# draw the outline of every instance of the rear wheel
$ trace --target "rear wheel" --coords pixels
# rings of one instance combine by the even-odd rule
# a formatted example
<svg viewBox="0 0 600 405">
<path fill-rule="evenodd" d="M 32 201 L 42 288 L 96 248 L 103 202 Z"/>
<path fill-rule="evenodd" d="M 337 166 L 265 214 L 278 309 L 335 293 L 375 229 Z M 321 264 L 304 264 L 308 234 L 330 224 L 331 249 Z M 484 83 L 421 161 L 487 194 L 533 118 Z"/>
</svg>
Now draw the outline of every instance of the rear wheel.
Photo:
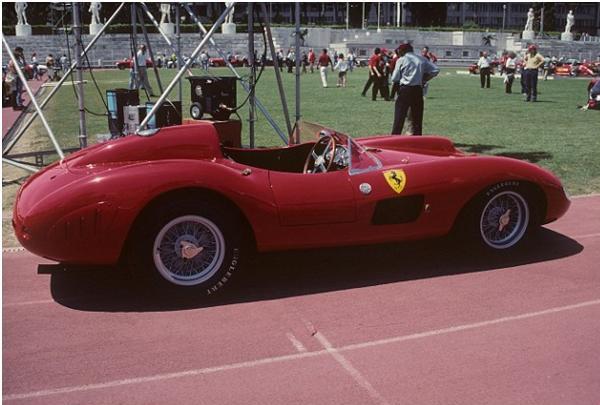
<svg viewBox="0 0 600 405">
<path fill-rule="evenodd" d="M 200 201 L 196 202 L 171 203 L 153 210 L 145 218 L 136 238 L 134 253 L 132 258 L 136 275 L 152 281 L 155 285 L 168 289 L 174 289 L 180 292 L 207 295 L 213 294 L 222 289 L 239 269 L 245 250 L 243 236 L 237 216 L 227 212 L 213 202 Z"/>
</svg>

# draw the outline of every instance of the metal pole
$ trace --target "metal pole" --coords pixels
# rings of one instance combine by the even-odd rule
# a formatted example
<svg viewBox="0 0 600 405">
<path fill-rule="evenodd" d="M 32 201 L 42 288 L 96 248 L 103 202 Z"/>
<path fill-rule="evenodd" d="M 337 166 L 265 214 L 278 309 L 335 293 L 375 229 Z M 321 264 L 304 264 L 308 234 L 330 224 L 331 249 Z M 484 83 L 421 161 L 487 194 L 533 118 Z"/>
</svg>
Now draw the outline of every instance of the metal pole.
<svg viewBox="0 0 600 405">
<path fill-rule="evenodd" d="M 2 35 L 2 40 L 8 54 L 14 65 L 18 75 L 24 86 L 30 98 L 31 102 L 39 115 L 46 130 L 53 144 L 53 145 L 61 159 L 63 159 L 64 155 L 50 127 L 43 114 L 39 105 L 38 105 L 33 93 L 30 88 L 24 75 L 9 45 L 5 39 L 4 35 Z"/>
<path fill-rule="evenodd" d="M 158 23 L 145 4 L 145 3 L 141 2 L 143 3 L 139 3 L 142 7 L 152 23 L 159 32 L 165 41 L 169 46 L 174 53 L 178 54 L 176 47 L 174 46 L 172 42 L 160 27 L 159 23 Z M 187 70 L 188 75 L 193 76 L 193 75 L 192 71 L 188 69 L 188 72 Z"/>
<path fill-rule="evenodd" d="M 149 55 L 153 65 L 153 68 L 158 85 L 161 94 L 163 92 L 163 88 L 158 69 L 150 41 L 147 32 L 143 15 L 142 10 L 138 8 L 137 13 L 138 19 L 140 23 L 146 44 L 148 49 Z"/>
<path fill-rule="evenodd" d="M 346 26 L 346 30 L 349 30 L 349 2 L 346 2 L 346 14 L 345 18 Z"/>
<path fill-rule="evenodd" d="M 406 22 L 406 14 L 404 10 L 404 2 L 401 2 L 401 25 L 403 28 Z M 462 3 L 464 9 L 464 2 L 463 4 Z"/>
<path fill-rule="evenodd" d="M 540 25 L 540 37 L 543 37 L 544 29 L 544 7 L 541 8 Z"/>
<path fill-rule="evenodd" d="M 138 80 L 139 79 L 138 72 L 137 51 L 138 53 L 137 38 L 137 19 L 136 15 L 137 7 L 135 2 L 132 2 L 130 6 L 132 35 L 132 39 L 133 53 L 132 57 L 133 71 L 133 84 L 135 89 L 139 89 L 139 85 Z M 144 90 L 148 98 L 149 94 L 148 95 L 147 90 L 144 85 Z"/>
<path fill-rule="evenodd" d="M 154 17 L 150 12 L 145 3 L 141 2 L 140 3 L 140 4 L 143 8 L 146 14 L 152 23 L 161 35 L 163 38 L 172 49 L 174 52 L 175 50 L 171 40 L 169 38 L 160 27 L 159 23 L 158 23 Z"/>
<path fill-rule="evenodd" d="M 502 28 L 502 32 L 504 32 L 505 28 L 506 9 L 506 4 L 504 4 L 503 7 L 503 11 Z"/>
<path fill-rule="evenodd" d="M 246 82 L 242 80 L 241 76 L 227 59 L 225 53 L 219 48 L 214 39 L 210 38 L 210 43 L 219 55 L 221 57 L 225 60 L 226 65 L 235 76 L 240 79 L 240 83 L 246 92 L 250 94 L 250 87 Z M 263 114 L 269 123 L 279 136 L 286 144 L 288 141 L 287 137 L 279 127 L 277 123 L 273 119 L 257 97 L 255 97 L 256 106 Z M 184 7 L 190 16 L 197 25 L 203 34 L 206 35 L 207 31 L 203 25 L 193 12 L 188 4 L 184 4 Z"/>
<path fill-rule="evenodd" d="M 28 171 L 35 173 L 39 171 L 39 169 L 29 165 L 10 159 L 3 157 L 2 160 L 3 162 Z"/>
<path fill-rule="evenodd" d="M 401 18 L 401 3 L 399 2 L 397 2 L 397 6 L 396 21 L 396 25 L 399 29 L 400 26 Z"/>
<path fill-rule="evenodd" d="M 75 51 L 77 67 L 76 76 L 78 83 L 77 87 L 79 115 L 79 144 L 81 149 L 87 147 L 87 134 L 84 98 L 83 78 L 81 54 L 81 23 L 79 3 L 73 2 L 72 4 L 73 18 L 73 31 L 75 38 Z"/>
<path fill-rule="evenodd" d="M 380 23 L 380 18 L 381 10 L 380 6 L 381 4 L 379 1 L 377 4 L 377 32 L 381 32 Z"/>
<path fill-rule="evenodd" d="M 292 133 L 292 130 L 286 98 L 278 63 L 270 26 L 270 21 L 267 20 L 265 23 L 265 29 L 267 36 L 267 41 L 270 48 L 271 54 L 273 59 L 273 63 L 280 96 L 285 120 L 288 133 L 288 140 Z M 266 6 L 261 2 L 262 11 L 263 15 L 266 15 Z"/>
<path fill-rule="evenodd" d="M 300 99 L 301 95 L 300 78 L 301 73 L 300 70 L 301 61 L 300 48 L 300 3 L 296 1 L 295 6 L 295 14 L 296 34 L 295 39 L 296 79 L 296 90 L 295 88 L 296 103 L 295 108 L 296 106 L 295 129 L 296 127 L 295 137 L 293 134 L 290 139 L 290 143 L 299 143 L 299 123 L 301 116 L 301 112 Z"/>
<path fill-rule="evenodd" d="M 188 69 L 192 62 L 198 55 L 200 51 L 206 44 L 211 37 L 221 25 L 227 15 L 236 4 L 232 2 L 221 15 L 213 25 L 207 34 L 195 49 L 189 59 L 179 71 L 153 106 L 151 110 L 146 116 L 140 125 L 138 132 L 144 129 L 149 121 L 155 114 L 162 104 L 166 99 L 174 87 Z"/>
<path fill-rule="evenodd" d="M 183 61 L 181 54 L 181 46 L 180 23 L 180 3 L 174 3 L 176 8 L 176 30 L 177 52 L 177 68 L 180 68 Z M 183 81 L 179 80 L 178 91 L 178 99 L 181 104 L 182 101 L 182 82 Z"/>
<path fill-rule="evenodd" d="M 249 61 L 251 70 L 250 81 L 249 108 L 249 133 L 250 147 L 254 149 L 255 137 L 254 131 L 255 111 L 255 97 L 256 75 L 256 65 L 254 55 L 254 31 L 253 27 L 254 23 L 254 6 L 252 2 L 248 2 L 248 27 Z"/>
<path fill-rule="evenodd" d="M 37 109 L 21 127 L 18 132 L 4 148 L 3 146 L 3 154 L 8 153 L 37 117 L 39 113 L 38 113 Z M 117 9 L 101 29 L 85 48 L 81 55 L 84 56 L 95 44 L 125 5 L 125 3 L 121 3 Z M 39 105 L 42 110 L 52 98 L 56 94 L 73 70 L 78 64 L 73 61 L 70 67 L 57 84 L 43 101 Z"/>
<path fill-rule="evenodd" d="M 365 4 L 363 1 L 362 6 L 362 17 L 361 26 L 363 30 L 366 28 L 365 25 Z"/>
</svg>

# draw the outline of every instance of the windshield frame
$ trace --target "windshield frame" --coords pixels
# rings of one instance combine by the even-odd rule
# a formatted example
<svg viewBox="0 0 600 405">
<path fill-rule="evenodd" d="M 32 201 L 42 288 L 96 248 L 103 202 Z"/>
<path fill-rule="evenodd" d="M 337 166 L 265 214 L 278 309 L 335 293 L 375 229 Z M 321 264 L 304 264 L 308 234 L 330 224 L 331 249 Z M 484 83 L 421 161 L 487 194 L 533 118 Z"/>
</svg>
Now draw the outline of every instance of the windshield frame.
<svg viewBox="0 0 600 405">
<path fill-rule="evenodd" d="M 381 162 L 376 156 L 354 140 L 351 136 L 326 127 L 320 124 L 303 121 L 300 123 L 301 133 L 304 128 L 305 135 L 317 137 L 329 136 L 333 137 L 340 146 L 346 147 L 348 155 L 348 172 L 350 176 L 361 174 L 381 169 L 383 166 Z"/>
</svg>

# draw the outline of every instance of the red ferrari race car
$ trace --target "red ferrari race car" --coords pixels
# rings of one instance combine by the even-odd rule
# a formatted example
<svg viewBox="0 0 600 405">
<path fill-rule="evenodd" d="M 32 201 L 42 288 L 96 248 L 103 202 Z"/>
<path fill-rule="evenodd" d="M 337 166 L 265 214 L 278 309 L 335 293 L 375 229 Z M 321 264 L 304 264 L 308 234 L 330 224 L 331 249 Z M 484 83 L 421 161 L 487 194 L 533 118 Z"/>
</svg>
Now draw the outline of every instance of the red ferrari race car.
<svg viewBox="0 0 600 405">
<path fill-rule="evenodd" d="M 116 62 L 116 67 L 120 70 L 129 69 L 131 68 L 133 63 L 133 59 L 131 58 L 126 58 L 124 59 Z M 152 59 L 148 58 L 146 60 L 146 66 L 149 67 L 153 67 Z"/>
<path fill-rule="evenodd" d="M 588 62 L 584 60 L 582 63 L 577 60 L 571 59 L 566 62 L 559 62 L 554 70 L 554 74 L 560 76 L 575 76 L 594 77 L 599 73 L 599 69 L 597 64 L 593 62 Z"/>
<path fill-rule="evenodd" d="M 248 65 L 248 61 L 246 57 L 236 56 L 232 56 L 230 59 L 230 63 L 235 67 L 247 67 Z M 209 65 L 212 67 L 224 67 L 226 66 L 225 59 L 220 57 L 217 57 L 213 58 L 209 58 Z"/>
<path fill-rule="evenodd" d="M 313 124 L 304 124 L 302 135 L 317 139 L 285 148 L 249 149 L 222 146 L 221 140 L 235 137 L 214 122 L 200 121 L 196 123 L 148 131 L 110 141 L 81 150 L 33 175 L 19 190 L 12 219 L 15 233 L 25 249 L 68 266 L 126 264 L 163 287 L 208 294 L 219 291 L 242 266 L 251 252 L 381 243 L 437 237 L 453 232 L 485 250 L 503 252 L 518 245 L 530 229 L 555 220 L 566 212 L 570 203 L 558 178 L 536 165 L 508 158 L 465 154 L 456 149 L 448 138 L 437 137 L 375 136 L 355 140 L 344 134 Z"/>
</svg>

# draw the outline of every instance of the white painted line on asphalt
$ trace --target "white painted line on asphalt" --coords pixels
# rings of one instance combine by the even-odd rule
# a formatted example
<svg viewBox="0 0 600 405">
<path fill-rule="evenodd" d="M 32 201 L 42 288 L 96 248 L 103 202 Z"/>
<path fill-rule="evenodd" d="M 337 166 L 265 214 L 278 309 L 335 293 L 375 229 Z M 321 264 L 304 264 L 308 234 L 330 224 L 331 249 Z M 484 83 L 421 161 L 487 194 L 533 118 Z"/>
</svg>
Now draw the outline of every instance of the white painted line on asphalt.
<svg viewBox="0 0 600 405">
<path fill-rule="evenodd" d="M 600 236 L 600 233 L 594 233 L 592 234 L 587 234 L 574 236 L 573 239 L 578 240 L 576 239 L 594 238 Z"/>
<path fill-rule="evenodd" d="M 330 351 L 325 349 L 319 351 L 299 353 L 261 359 L 206 368 L 141 377 L 117 380 L 107 382 L 34 391 L 24 393 L 3 395 L 3 401 L 7 401 L 50 396 L 55 395 L 109 388 L 194 376 L 239 369 L 251 368 L 263 365 L 326 355 L 331 355 Z M 515 321 L 593 306 L 600 305 L 600 299 L 534 312 L 532 312 L 485 321 L 429 331 L 420 333 L 355 344 L 334 348 L 336 352 L 349 351 L 418 339 L 480 328 L 507 322 Z"/>
<path fill-rule="evenodd" d="M 367 342 L 349 345 L 338 348 L 339 351 L 349 351 L 377 346 L 400 342 L 404 341 L 420 339 L 435 336 L 480 328 L 503 323 L 531 318 L 546 315 L 567 311 L 600 304 L 600 299 L 589 301 L 567 306 L 553 308 L 545 310 L 500 318 L 497 319 L 462 325 L 419 333 Z"/>
<path fill-rule="evenodd" d="M 301 353 L 261 359 L 257 360 L 207 368 L 190 370 L 149 376 L 117 380 L 107 382 L 43 390 L 26 393 L 3 395 L 3 401 L 7 401 L 51 396 L 52 395 L 63 394 L 118 387 L 166 380 L 207 374 L 238 369 L 251 368 L 263 365 L 319 356 L 327 353 L 326 349 L 321 351 Z"/>
<path fill-rule="evenodd" d="M 358 384 L 361 387 L 366 390 L 371 398 L 376 401 L 376 403 L 383 405 L 388 405 L 390 404 L 370 383 L 352 364 L 352 363 L 341 354 L 338 351 L 321 332 L 316 332 L 315 337 L 327 351 L 342 367 Z"/>
<path fill-rule="evenodd" d="M 4 308 L 22 306 L 33 305 L 48 304 L 55 303 L 55 301 L 50 299 L 51 300 L 45 300 L 29 301 L 21 302 L 5 303 L 1 306 Z"/>
<path fill-rule="evenodd" d="M 286 333 L 286 337 L 287 337 L 298 352 L 302 353 L 307 351 L 306 347 L 291 333 Z"/>
<path fill-rule="evenodd" d="M 572 196 L 571 195 L 570 199 L 580 199 L 587 198 L 600 197 L 600 193 L 593 193 L 592 194 L 588 194 Z"/>
</svg>

